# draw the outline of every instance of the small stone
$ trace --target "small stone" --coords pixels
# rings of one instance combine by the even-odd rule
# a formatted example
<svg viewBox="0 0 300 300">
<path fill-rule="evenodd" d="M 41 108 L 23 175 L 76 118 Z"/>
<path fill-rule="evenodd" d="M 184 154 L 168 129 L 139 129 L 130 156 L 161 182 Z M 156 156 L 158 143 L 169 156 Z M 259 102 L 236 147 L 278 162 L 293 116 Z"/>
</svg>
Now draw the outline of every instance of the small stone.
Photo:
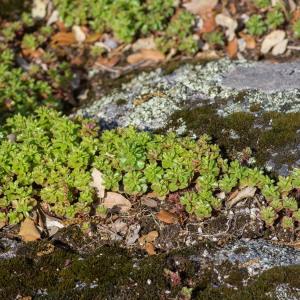
<svg viewBox="0 0 300 300">
<path fill-rule="evenodd" d="M 285 39 L 279 43 L 275 46 L 274 47 L 272 51 L 272 54 L 275 56 L 284 54 L 287 48 L 288 43 L 288 39 Z"/>
<path fill-rule="evenodd" d="M 263 41 L 261 48 L 261 53 L 266 54 L 275 46 L 284 40 L 285 36 L 285 32 L 282 30 L 275 30 L 266 36 Z"/>
<path fill-rule="evenodd" d="M 80 43 L 84 42 L 86 38 L 86 35 L 83 31 L 80 26 L 76 25 L 75 24 L 72 28 L 72 30 L 74 34 L 75 38 L 78 43 Z"/>
<path fill-rule="evenodd" d="M 33 3 L 32 13 L 32 17 L 35 19 L 41 19 L 45 18 L 45 17 L 47 13 L 47 9 L 48 1 L 46 0 L 34 0 Z"/>
</svg>

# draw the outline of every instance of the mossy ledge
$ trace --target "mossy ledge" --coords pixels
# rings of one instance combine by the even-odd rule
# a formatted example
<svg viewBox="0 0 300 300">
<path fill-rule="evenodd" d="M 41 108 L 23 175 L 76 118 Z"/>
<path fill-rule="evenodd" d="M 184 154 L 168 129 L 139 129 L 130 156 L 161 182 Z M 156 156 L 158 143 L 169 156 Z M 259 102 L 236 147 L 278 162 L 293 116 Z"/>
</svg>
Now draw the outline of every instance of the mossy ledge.
<svg viewBox="0 0 300 300">
<path fill-rule="evenodd" d="M 49 254 L 38 255 L 49 248 L 49 241 L 27 243 L 20 249 L 17 257 L 7 260 L 0 260 L 0 299 L 15 299 L 17 295 L 24 297 L 29 296 L 35 299 L 168 299 L 178 297 L 185 291 L 189 291 L 190 299 L 275 299 L 277 289 L 282 286 L 289 290 L 290 295 L 296 296 L 299 285 L 300 266 L 276 267 L 251 278 L 246 287 L 243 281 L 247 276 L 245 270 L 233 264 L 226 262 L 219 266 L 219 271 L 226 270 L 227 279 L 216 287 L 214 283 L 218 282 L 217 277 L 219 273 L 209 266 L 201 266 L 198 261 L 193 261 L 191 257 L 198 256 L 201 247 L 215 250 L 215 246 L 208 244 L 199 245 L 196 247 L 173 251 L 171 253 L 145 257 L 141 254 L 136 253 L 133 255 L 130 251 L 120 248 L 116 245 L 104 246 L 90 254 L 80 255 L 78 253 L 55 247 L 54 251 Z M 180 280 L 175 284 L 167 274 L 177 275 Z"/>
<path fill-rule="evenodd" d="M 71 218 L 89 214 L 92 206 L 97 201 L 96 192 L 91 185 L 92 179 L 91 173 L 95 168 L 102 173 L 106 189 L 137 197 L 151 191 L 160 197 L 165 197 L 171 192 L 179 191 L 181 195 L 181 203 L 188 213 L 196 215 L 200 219 L 208 218 L 214 213 L 226 208 L 226 200 L 232 193 L 248 187 L 254 188 L 256 192 L 262 194 L 261 212 L 259 217 L 269 226 L 280 222 L 285 229 L 293 230 L 299 226 L 300 218 L 300 211 L 298 206 L 300 185 L 300 170 L 296 169 L 287 177 L 272 178 L 262 170 L 250 166 L 251 154 L 248 150 L 240 159 L 231 161 L 223 157 L 218 146 L 211 143 L 210 137 L 204 134 L 197 140 L 187 137 L 178 137 L 173 133 L 162 135 L 136 131 L 133 127 L 113 130 L 106 130 L 100 133 L 94 122 L 87 119 L 70 119 L 51 109 L 39 108 L 34 115 L 26 117 L 17 115 L 7 120 L 6 125 L 1 129 L 0 146 L 0 222 L 15 224 L 27 217 L 39 206 L 48 212 L 62 218 Z M 222 191 L 225 195 L 225 199 L 221 199 L 216 196 Z"/>
</svg>

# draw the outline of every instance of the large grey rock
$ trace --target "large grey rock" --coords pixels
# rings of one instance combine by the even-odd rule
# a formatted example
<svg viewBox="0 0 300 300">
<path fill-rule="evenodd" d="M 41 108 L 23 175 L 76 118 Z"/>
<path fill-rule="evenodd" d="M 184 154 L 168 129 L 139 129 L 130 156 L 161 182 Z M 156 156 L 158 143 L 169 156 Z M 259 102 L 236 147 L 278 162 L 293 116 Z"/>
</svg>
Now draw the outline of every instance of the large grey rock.
<svg viewBox="0 0 300 300">
<path fill-rule="evenodd" d="M 272 93 L 281 91 L 294 90 L 299 89 L 300 85 L 300 60 L 299 62 L 274 64 L 268 63 L 258 63 L 250 67 L 239 66 L 224 75 L 221 83 L 226 86 L 240 90 L 251 89 L 256 89 L 268 93 Z"/>
<path fill-rule="evenodd" d="M 300 167 L 300 79 L 299 62 L 279 64 L 222 60 L 203 64 L 187 64 L 181 66 L 170 73 L 166 73 L 161 69 L 138 74 L 131 80 L 103 95 L 103 87 L 94 83 L 95 89 L 92 93 L 96 96 L 87 106 L 80 109 L 77 114 L 98 119 L 102 128 L 133 125 L 144 130 L 174 130 L 179 134 L 199 134 L 207 131 L 223 146 L 232 145 L 238 151 L 247 146 L 254 147 L 257 153 L 264 158 L 259 158 L 260 162 L 267 162 L 268 168 L 278 171 L 281 175 L 286 175 L 290 167 Z M 228 143 L 224 143 L 224 137 L 228 138 Z M 246 118 L 245 124 L 240 118 Z M 206 128 L 209 122 L 211 128 Z M 240 120 L 235 120 L 236 115 Z"/>
</svg>

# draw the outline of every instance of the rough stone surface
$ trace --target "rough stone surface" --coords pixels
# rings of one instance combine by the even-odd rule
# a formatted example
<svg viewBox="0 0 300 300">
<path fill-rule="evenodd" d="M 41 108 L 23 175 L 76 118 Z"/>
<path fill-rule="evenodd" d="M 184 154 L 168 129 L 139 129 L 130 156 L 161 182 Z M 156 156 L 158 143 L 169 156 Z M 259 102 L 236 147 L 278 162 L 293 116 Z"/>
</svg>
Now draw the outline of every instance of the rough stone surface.
<svg viewBox="0 0 300 300">
<path fill-rule="evenodd" d="M 223 85 L 240 90 L 251 89 L 256 89 L 268 93 L 272 93 L 281 91 L 294 90 L 299 90 L 300 84 L 300 62 L 296 62 L 292 63 L 282 63 L 278 64 L 264 63 L 259 63 L 253 66 L 249 67 L 237 67 L 232 71 L 224 75 L 222 82 Z"/>
<path fill-rule="evenodd" d="M 280 147 L 272 148 L 273 142 L 277 145 L 285 133 L 282 120 L 276 121 L 280 128 L 273 128 L 273 119 L 269 117 L 269 124 L 263 123 L 259 119 L 264 119 L 264 114 L 272 112 L 283 114 L 300 114 L 300 62 L 276 64 L 266 63 L 256 63 L 245 61 L 230 61 L 225 59 L 203 64 L 187 64 L 180 66 L 169 74 L 160 68 L 153 71 L 140 73 L 128 82 L 104 95 L 101 85 L 92 92 L 95 96 L 87 106 L 78 110 L 77 114 L 91 117 L 97 119 L 103 128 L 132 125 L 144 130 L 174 130 L 179 134 L 199 134 L 188 124 L 194 122 L 187 113 L 185 119 L 176 115 L 177 121 L 170 126 L 170 120 L 174 121 L 174 114 L 188 110 L 192 111 L 200 107 L 213 107 L 216 115 L 220 118 L 226 118 L 238 113 L 247 113 L 254 118 L 253 124 L 249 125 L 252 129 L 260 129 L 265 132 L 276 133 L 273 139 L 269 137 L 265 143 L 271 143 L 262 149 L 255 149 L 256 153 L 265 152 L 264 162 L 267 162 L 269 168 L 285 176 L 290 168 L 300 166 L 300 130 L 299 115 L 291 117 L 291 125 L 293 129 L 293 137 L 285 139 Z M 229 139 L 236 143 L 248 133 L 236 130 L 231 127 Z M 224 132 L 229 129 L 221 127 L 210 133 L 214 136 L 217 131 Z M 213 122 L 213 116 L 205 115 L 208 121 Z M 256 137 L 257 141 L 252 140 L 254 145 L 262 138 Z M 199 114 L 199 118 L 203 118 L 203 114 Z M 242 151 L 241 146 L 236 150 Z M 287 159 L 286 153 L 291 154 Z M 252 138 L 256 136 L 252 132 Z"/>
</svg>

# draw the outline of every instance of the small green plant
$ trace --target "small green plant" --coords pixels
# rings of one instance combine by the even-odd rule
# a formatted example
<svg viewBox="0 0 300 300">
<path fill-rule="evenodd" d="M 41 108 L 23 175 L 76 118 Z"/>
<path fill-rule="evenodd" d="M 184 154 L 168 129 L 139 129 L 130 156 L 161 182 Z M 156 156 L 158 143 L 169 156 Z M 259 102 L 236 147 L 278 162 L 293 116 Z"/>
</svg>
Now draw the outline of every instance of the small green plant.
<svg viewBox="0 0 300 300">
<path fill-rule="evenodd" d="M 291 212 L 296 211 L 297 211 L 298 207 L 298 204 L 296 199 L 292 197 L 288 197 L 283 199 L 283 207 L 287 210 Z"/>
<path fill-rule="evenodd" d="M 253 1 L 257 8 L 261 8 L 262 9 L 267 8 L 271 6 L 270 0 L 253 0 Z"/>
<path fill-rule="evenodd" d="M 285 216 L 282 219 L 281 224 L 283 228 L 289 230 L 293 230 L 294 228 L 294 221 L 291 217 Z"/>
<path fill-rule="evenodd" d="M 166 53 L 170 51 L 170 49 L 178 49 L 178 50 L 188 54 L 195 54 L 198 50 L 197 40 L 195 40 L 192 34 L 192 29 L 194 25 L 195 20 L 193 15 L 186 11 L 182 11 L 175 15 L 171 20 L 163 35 L 155 40 L 158 47 L 162 52 Z"/>
<path fill-rule="evenodd" d="M 267 24 L 269 29 L 275 29 L 282 25 L 285 21 L 285 19 L 284 15 L 280 10 L 276 9 L 271 11 L 270 10 L 267 14 L 266 19 L 266 24 Z"/>
<path fill-rule="evenodd" d="M 224 46 L 224 36 L 222 32 L 212 31 L 214 32 L 206 33 L 204 36 L 205 41 L 211 46 Z"/>
<path fill-rule="evenodd" d="M 14 55 L 12 51 L 7 49 L 0 54 L 0 88 L 0 99 L 0 111 L 2 114 L 2 118 L 7 115 L 3 113 L 11 112 L 30 113 L 37 107 L 42 104 L 51 105 L 54 107 L 58 105 L 52 95 L 52 88 L 45 82 L 40 80 L 36 80 L 28 73 L 19 68 L 14 67 Z"/>
<path fill-rule="evenodd" d="M 257 36 L 261 36 L 262 35 L 267 31 L 267 27 L 264 21 L 260 15 L 252 15 L 248 20 L 246 23 L 246 27 L 248 31 L 251 35 Z"/>
<path fill-rule="evenodd" d="M 277 218 L 278 216 L 275 211 L 272 207 L 265 207 L 261 209 L 260 213 L 261 219 L 265 222 L 267 226 L 273 226 L 274 222 Z"/>
<path fill-rule="evenodd" d="M 270 227 L 278 220 L 284 225 L 283 216 L 289 217 L 294 222 L 299 222 L 299 210 L 297 200 L 289 195 L 298 185 L 300 178 L 300 171 L 295 169 L 289 177 L 280 177 L 276 183 L 259 169 L 243 166 L 236 160 L 230 162 L 222 158 L 219 147 L 211 143 L 209 136 L 203 135 L 197 140 L 176 137 L 174 133 L 164 135 L 152 134 L 148 132 L 137 132 L 133 127 L 104 131 L 98 136 L 98 129 L 92 121 L 78 118 L 72 120 L 62 116 L 56 111 L 40 107 L 35 114 L 27 117 L 19 114 L 8 119 L 0 131 L 0 220 L 12 224 L 18 223 L 31 214 L 38 202 L 44 208 L 60 217 L 71 218 L 84 214 L 88 214 L 96 197 L 95 191 L 91 186 L 91 169 L 96 168 L 103 174 L 105 189 L 136 197 L 152 191 L 163 198 L 171 192 L 179 191 L 182 195 L 180 200 L 187 212 L 194 214 L 200 219 L 204 219 L 224 208 L 224 204 L 216 195 L 221 192 L 231 193 L 247 186 L 259 188 L 267 201 L 266 207 L 261 209 L 261 219 Z M 11 59 L 10 53 L 2 53 L 3 62 Z M 194 192 L 180 192 L 189 187 L 195 187 Z"/>
<path fill-rule="evenodd" d="M 33 50 L 37 49 L 38 45 L 38 42 L 36 38 L 33 34 L 25 34 L 22 41 L 22 48 Z"/>
</svg>

